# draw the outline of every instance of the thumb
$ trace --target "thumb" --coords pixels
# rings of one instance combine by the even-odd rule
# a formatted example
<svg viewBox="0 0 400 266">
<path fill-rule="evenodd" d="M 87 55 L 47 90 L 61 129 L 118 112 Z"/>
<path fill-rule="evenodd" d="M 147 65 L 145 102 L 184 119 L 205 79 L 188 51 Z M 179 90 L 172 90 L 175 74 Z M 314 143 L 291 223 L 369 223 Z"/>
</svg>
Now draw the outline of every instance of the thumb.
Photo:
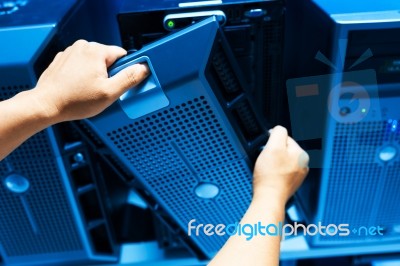
<svg viewBox="0 0 400 266">
<path fill-rule="evenodd" d="M 136 86 L 144 80 L 150 73 L 150 71 L 147 64 L 135 64 L 124 69 L 119 72 L 115 75 L 109 78 L 110 87 L 114 88 L 114 92 L 119 95 L 118 97 L 131 88 Z"/>
</svg>

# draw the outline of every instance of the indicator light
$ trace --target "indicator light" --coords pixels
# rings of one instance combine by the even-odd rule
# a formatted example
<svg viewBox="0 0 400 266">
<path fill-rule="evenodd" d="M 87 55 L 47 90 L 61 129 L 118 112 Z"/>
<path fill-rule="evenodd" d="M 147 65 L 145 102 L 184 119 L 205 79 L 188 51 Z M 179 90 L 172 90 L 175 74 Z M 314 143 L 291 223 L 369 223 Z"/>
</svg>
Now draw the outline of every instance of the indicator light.
<svg viewBox="0 0 400 266">
<path fill-rule="evenodd" d="M 175 26 L 175 22 L 173 20 L 169 20 L 167 23 L 168 28 L 173 29 Z"/>
</svg>

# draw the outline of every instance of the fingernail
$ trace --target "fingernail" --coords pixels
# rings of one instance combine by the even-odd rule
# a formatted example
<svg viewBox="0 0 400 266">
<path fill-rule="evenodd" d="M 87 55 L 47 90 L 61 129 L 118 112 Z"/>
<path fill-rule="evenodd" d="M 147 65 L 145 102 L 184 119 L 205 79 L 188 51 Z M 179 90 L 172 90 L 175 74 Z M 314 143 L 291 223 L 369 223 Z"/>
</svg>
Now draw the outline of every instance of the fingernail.
<svg viewBox="0 0 400 266">
<path fill-rule="evenodd" d="M 146 77 L 147 76 L 150 75 L 150 71 L 149 67 L 147 63 L 139 63 L 140 66 L 141 64 L 144 68 Z"/>
<path fill-rule="evenodd" d="M 272 133 L 273 129 L 269 129 L 268 132 L 269 137 Z"/>
<path fill-rule="evenodd" d="M 299 155 L 298 162 L 298 163 L 301 168 L 305 168 L 309 167 L 309 162 L 310 158 L 308 154 L 306 154 L 308 153 L 304 151 Z"/>
</svg>

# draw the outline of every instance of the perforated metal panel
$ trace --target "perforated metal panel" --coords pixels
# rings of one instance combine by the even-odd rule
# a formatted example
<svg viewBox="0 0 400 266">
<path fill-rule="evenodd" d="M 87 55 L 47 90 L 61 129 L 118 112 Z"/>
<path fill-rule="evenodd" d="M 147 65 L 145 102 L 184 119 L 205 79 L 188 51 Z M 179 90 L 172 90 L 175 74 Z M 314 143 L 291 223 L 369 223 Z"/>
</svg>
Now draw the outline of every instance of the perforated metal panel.
<svg viewBox="0 0 400 266">
<path fill-rule="evenodd" d="M 93 232 L 100 228 L 107 228 L 102 214 L 95 217 L 101 222 L 88 228 L 91 232 L 83 232 L 84 228 L 79 228 L 79 224 L 84 222 L 88 224 L 92 222 L 85 213 L 81 214 L 77 207 L 85 211 L 89 210 L 98 211 L 100 204 L 94 197 L 87 199 L 95 206 L 80 206 L 86 202 L 77 201 L 73 195 L 69 194 L 68 190 L 73 187 L 65 166 L 60 165 L 61 155 L 56 143 L 56 137 L 52 128 L 41 131 L 31 137 L 4 159 L 0 163 L 0 244 L 2 255 L 6 263 L 29 264 L 27 265 L 41 264 L 48 262 L 84 260 L 91 257 L 109 261 L 115 259 L 113 254 L 114 250 L 102 252 L 101 248 L 109 244 L 109 235 L 101 236 L 99 232 Z M 5 179 L 12 174 L 17 174 L 29 180 L 29 189 L 21 194 L 11 191 L 7 188 Z M 30 89 L 28 85 L 15 86 L 0 86 L 0 99 L 5 100 L 14 96 L 20 91 Z M 92 173 L 87 172 L 86 176 L 79 176 L 79 178 L 91 178 Z M 89 193 L 96 194 L 97 187 L 92 187 Z M 88 241 L 89 237 L 93 242 L 85 246 L 84 241 Z M 81 197 L 87 194 L 80 193 Z M 74 189 L 80 189 L 77 185 Z M 97 254 L 101 252 L 103 257 Z"/>
<path fill-rule="evenodd" d="M 13 261 L 28 256 L 41 256 L 45 254 L 58 254 L 82 251 L 83 247 L 76 225 L 66 191 L 61 176 L 62 170 L 58 168 L 56 157 L 47 130 L 43 130 L 31 137 L 7 157 L 0 162 L 0 243 L 7 261 Z M 24 176 L 30 182 L 30 189 L 21 195 L 8 190 L 3 179 L 13 173 Z M 31 85 L 2 85 L 0 89 L 0 100 L 5 100 L 11 98 L 21 91 L 30 89 Z M 34 259 L 29 263 L 37 263 Z"/>
<path fill-rule="evenodd" d="M 28 85 L 15 85 L 13 86 L 0 86 L 0 101 L 11 98 L 12 97 L 18 93 L 20 91 L 26 90 L 30 88 L 30 86 Z"/>
<path fill-rule="evenodd" d="M 46 131 L 41 131 L 30 138 L 10 155 L 9 160 L 17 161 L 18 160 L 32 160 L 32 151 L 39 155 L 41 159 L 46 158 L 50 158 L 55 156 L 54 152 L 51 147 L 51 144 L 47 136 Z"/>
<path fill-rule="evenodd" d="M 0 176 L 4 178 L 12 172 L 18 173 L 26 177 L 30 182 L 32 191 L 25 192 L 22 196 L 7 190 L 3 183 L 0 186 L 0 208 L 1 212 L 0 221 L 0 240 L 7 256 L 26 256 L 47 253 L 60 253 L 81 250 L 82 246 L 72 214 L 71 209 L 67 201 L 67 196 L 60 177 L 60 173 L 55 159 L 33 159 L 34 155 L 37 150 L 31 150 L 31 159 L 20 160 L 5 159 L 0 165 Z M 25 147 L 25 152 L 29 151 Z"/>
<path fill-rule="evenodd" d="M 341 237 L 339 235 L 316 238 L 319 243 L 362 243 L 374 241 L 376 242 L 400 239 L 400 235 L 396 228 L 400 223 L 400 206 L 396 203 L 400 201 L 399 182 L 400 165 L 398 156 L 389 162 L 383 162 L 378 158 L 379 150 L 387 145 L 398 145 L 400 135 L 398 131 L 391 130 L 392 124 L 387 121 L 367 121 L 351 124 L 337 124 L 332 145 L 332 155 L 329 168 L 325 169 L 327 174 L 326 194 L 321 196 L 326 197 L 324 205 L 321 222 L 325 224 L 349 224 L 351 232 L 349 236 Z M 375 236 L 356 233 L 351 230 L 369 226 L 381 226 L 384 230 L 384 236 Z"/>
<path fill-rule="evenodd" d="M 0 162 L 0 242 L 7 256 L 13 257 L 68 252 L 81 250 L 82 246 L 72 214 L 64 186 L 62 182 L 61 173 L 57 166 L 56 158 L 49 137 L 48 132 L 44 130 L 36 134 L 26 141 L 6 158 Z M 29 180 L 31 188 L 25 193 L 21 194 L 14 193 L 7 189 L 3 180 L 12 173 L 17 173 L 25 177 Z M 21 91 L 29 89 L 29 85 L 0 86 L 0 100 L 6 100 Z"/>
<path fill-rule="evenodd" d="M 23 144 L 0 163 L 0 238 L 1 251 L 7 263 L 27 264 L 29 265 L 62 262 L 69 262 L 89 260 L 116 261 L 116 251 L 103 205 L 99 197 L 100 193 L 96 178 L 103 175 L 94 170 L 93 162 L 83 143 L 79 142 L 66 148 L 63 154 L 59 154 L 58 146 L 54 143 L 56 135 L 52 127 L 33 137 Z M 16 174 L 25 178 L 29 183 L 29 188 L 24 192 L 18 193 L 8 188 L 6 181 L 11 174 Z M 79 163 L 73 160 L 77 153 L 85 159 Z"/>
<path fill-rule="evenodd" d="M 204 96 L 202 96 L 145 117 L 121 128 L 112 131 L 106 134 L 112 142 L 140 174 L 152 193 L 177 221 L 185 229 L 189 221 L 195 218 L 198 223 L 227 224 L 238 222 L 247 208 L 251 197 L 251 173 L 247 162 L 230 141 L 219 119 Z M 197 197 L 194 192 L 195 186 L 202 182 L 210 182 L 219 186 L 221 192 L 215 199 L 205 200 Z M 226 241 L 227 237 L 214 236 L 208 237 L 203 235 L 195 238 L 205 251 L 212 253 L 218 251 Z"/>
<path fill-rule="evenodd" d="M 398 204 L 400 201 L 400 194 L 399 190 L 400 188 L 400 174 L 399 170 L 400 168 L 400 163 L 397 162 L 387 169 L 386 175 L 386 179 L 384 185 L 384 192 L 381 196 L 381 200 L 380 201 L 376 219 L 376 223 L 386 225 L 391 229 L 393 229 L 393 226 L 399 226 L 400 222 L 400 213 Z"/>
<path fill-rule="evenodd" d="M 0 264 L 36 265 L 53 264 L 71 264 L 78 261 L 109 261 L 117 262 L 117 252 L 101 196 L 106 197 L 107 204 L 114 204 L 110 198 L 114 187 L 104 193 L 97 182 L 104 177 L 99 171 L 101 162 L 95 165 L 82 137 L 68 130 L 67 122 L 47 129 L 31 137 L 7 157 L 0 162 Z M 73 42 L 78 39 L 94 39 L 90 28 L 84 27 L 76 27 L 76 25 L 88 25 L 88 1 L 65 0 L 52 2 L 51 14 L 36 1 L 26 9 L 20 9 L 19 20 L 12 16 L 0 16 L 0 101 L 7 100 L 22 91 L 28 90 L 34 87 L 40 75 L 59 51 L 65 49 L 65 45 Z M 25 191 L 18 191 L 18 187 L 29 182 L 29 188 Z M 29 106 L 16 106 L 25 109 L 29 112 Z M 83 157 L 84 161 L 75 162 Z M 79 152 L 78 159 L 73 158 Z M 15 179 L 9 178 L 11 173 Z"/>
</svg>

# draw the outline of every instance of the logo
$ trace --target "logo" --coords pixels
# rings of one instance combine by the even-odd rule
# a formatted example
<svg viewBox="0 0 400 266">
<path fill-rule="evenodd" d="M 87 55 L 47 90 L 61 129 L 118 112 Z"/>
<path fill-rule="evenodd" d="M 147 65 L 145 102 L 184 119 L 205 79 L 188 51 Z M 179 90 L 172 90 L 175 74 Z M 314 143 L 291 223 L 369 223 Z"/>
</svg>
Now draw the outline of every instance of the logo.
<svg viewBox="0 0 400 266">
<path fill-rule="evenodd" d="M 348 224 L 338 224 L 340 225 L 333 224 L 323 225 L 321 221 L 316 224 L 310 224 L 306 225 L 296 222 L 293 224 L 284 224 L 280 221 L 277 225 L 273 223 L 269 224 L 264 224 L 261 222 L 250 224 L 233 223 L 228 225 L 222 224 L 209 224 L 197 223 L 195 218 L 188 222 L 188 236 L 209 236 L 245 236 L 248 242 L 256 236 L 271 236 L 282 237 L 283 241 L 287 236 L 296 236 L 300 235 L 307 236 L 315 236 L 317 235 L 329 237 L 340 236 L 338 237 L 359 236 L 361 237 L 366 236 L 383 236 L 384 228 L 380 226 L 368 226 L 352 227 Z"/>
<path fill-rule="evenodd" d="M 368 49 L 345 71 L 340 71 L 344 69 L 344 61 L 336 63 L 341 66 L 338 66 L 333 63 L 318 50 L 315 59 L 330 67 L 333 72 L 330 74 L 290 79 L 286 82 L 287 88 L 293 135 L 297 140 L 314 139 L 322 138 L 327 119 L 336 123 L 351 124 L 357 123 L 366 119 L 380 120 L 380 114 L 379 99 L 376 72 L 374 69 L 354 70 L 354 67 L 358 66 L 373 56 L 372 51 Z M 345 49 L 346 40 L 340 40 L 339 45 L 339 52 L 338 59 Z"/>
</svg>

